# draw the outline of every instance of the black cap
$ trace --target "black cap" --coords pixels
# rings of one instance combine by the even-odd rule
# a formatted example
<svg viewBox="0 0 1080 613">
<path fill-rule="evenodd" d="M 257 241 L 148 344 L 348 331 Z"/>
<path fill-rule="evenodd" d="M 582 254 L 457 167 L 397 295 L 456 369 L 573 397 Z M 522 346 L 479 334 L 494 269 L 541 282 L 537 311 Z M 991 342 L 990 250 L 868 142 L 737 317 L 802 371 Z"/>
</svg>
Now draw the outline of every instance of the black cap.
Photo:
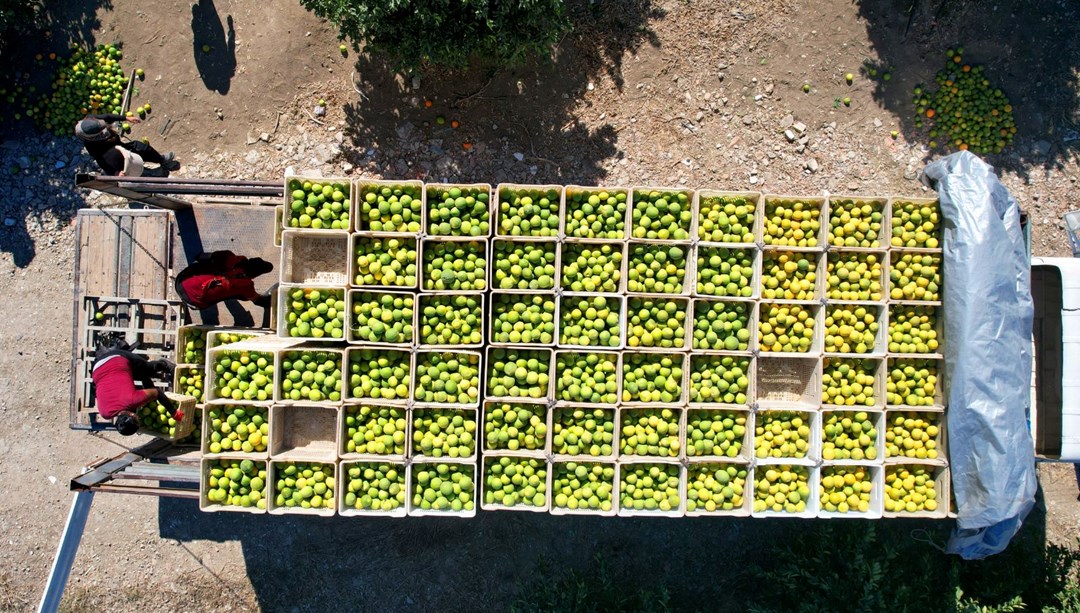
<svg viewBox="0 0 1080 613">
<path fill-rule="evenodd" d="M 130 436 L 134 434 L 138 431 L 139 425 L 138 420 L 134 413 L 130 411 L 123 411 L 114 418 L 114 424 L 118 432 L 124 436 Z"/>
</svg>

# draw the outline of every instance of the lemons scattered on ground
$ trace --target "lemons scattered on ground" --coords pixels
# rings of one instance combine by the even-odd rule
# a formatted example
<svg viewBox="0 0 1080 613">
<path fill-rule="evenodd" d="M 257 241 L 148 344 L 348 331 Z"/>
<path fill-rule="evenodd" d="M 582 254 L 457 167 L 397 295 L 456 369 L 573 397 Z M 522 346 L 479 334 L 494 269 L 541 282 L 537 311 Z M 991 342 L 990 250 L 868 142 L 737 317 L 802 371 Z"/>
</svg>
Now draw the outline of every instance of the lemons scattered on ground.
<svg viewBox="0 0 1080 613">
<path fill-rule="evenodd" d="M 963 48 L 946 52 L 948 60 L 944 68 L 935 75 L 936 91 L 920 84 L 915 87 L 913 101 L 915 107 L 917 128 L 925 121 L 929 128 L 930 147 L 948 150 L 969 150 L 981 154 L 999 154 L 1010 145 L 1017 130 L 1010 101 L 1001 89 L 993 87 L 982 66 L 972 65 L 963 61 Z"/>
</svg>

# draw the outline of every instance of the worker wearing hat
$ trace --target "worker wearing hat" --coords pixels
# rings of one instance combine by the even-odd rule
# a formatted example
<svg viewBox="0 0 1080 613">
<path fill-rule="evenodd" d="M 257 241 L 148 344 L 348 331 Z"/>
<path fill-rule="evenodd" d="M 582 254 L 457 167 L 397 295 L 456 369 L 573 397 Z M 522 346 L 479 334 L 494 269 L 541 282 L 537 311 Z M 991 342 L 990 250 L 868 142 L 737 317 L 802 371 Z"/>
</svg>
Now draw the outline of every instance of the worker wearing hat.
<svg viewBox="0 0 1080 613">
<path fill-rule="evenodd" d="M 75 124 L 75 134 L 106 175 L 113 176 L 141 176 L 144 172 L 144 162 L 159 164 L 162 174 L 179 169 L 180 165 L 172 152 L 162 155 L 147 143 L 140 141 L 122 141 L 119 134 L 111 125 L 120 121 L 140 122 L 138 118 L 112 114 L 100 115 L 90 115 Z"/>
<path fill-rule="evenodd" d="M 141 407 L 156 400 L 179 421 L 184 415 L 174 408 L 170 400 L 153 385 L 155 376 L 171 382 L 175 366 L 169 361 L 164 359 L 151 361 L 140 355 L 133 353 L 126 343 L 121 342 L 111 348 L 99 347 L 91 372 L 95 388 L 96 406 L 99 416 L 112 421 L 120 435 L 129 436 L 136 433 L 140 426 L 136 411 Z"/>
</svg>

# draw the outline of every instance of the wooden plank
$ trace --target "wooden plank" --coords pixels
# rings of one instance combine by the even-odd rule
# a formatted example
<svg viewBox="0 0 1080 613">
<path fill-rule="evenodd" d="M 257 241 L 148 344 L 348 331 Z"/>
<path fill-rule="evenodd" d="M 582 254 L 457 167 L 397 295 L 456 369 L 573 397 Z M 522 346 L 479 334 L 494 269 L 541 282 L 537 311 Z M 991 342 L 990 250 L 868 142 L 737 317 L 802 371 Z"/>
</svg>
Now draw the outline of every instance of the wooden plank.
<svg viewBox="0 0 1080 613">
<path fill-rule="evenodd" d="M 131 264 L 131 283 L 128 295 L 134 298 L 154 299 L 159 300 L 165 298 L 166 261 L 167 257 L 164 239 L 169 233 L 167 214 L 159 216 L 142 216 L 133 218 Z"/>
<path fill-rule="evenodd" d="M 86 238 L 83 259 L 87 264 L 84 277 L 86 281 L 83 288 L 84 295 L 112 295 L 116 294 L 117 250 L 119 239 L 119 226 L 116 220 L 106 215 L 95 215 L 86 217 L 85 234 Z"/>
</svg>

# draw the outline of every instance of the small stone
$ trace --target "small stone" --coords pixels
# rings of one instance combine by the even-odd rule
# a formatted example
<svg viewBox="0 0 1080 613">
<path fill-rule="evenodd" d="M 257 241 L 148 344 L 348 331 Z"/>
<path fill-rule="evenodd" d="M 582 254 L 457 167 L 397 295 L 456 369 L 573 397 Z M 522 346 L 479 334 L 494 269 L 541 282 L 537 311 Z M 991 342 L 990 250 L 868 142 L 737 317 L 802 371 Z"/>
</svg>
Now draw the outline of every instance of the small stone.
<svg viewBox="0 0 1080 613">
<path fill-rule="evenodd" d="M 265 142 L 269 142 L 270 135 L 266 132 L 262 132 L 259 136 L 259 140 Z"/>
<path fill-rule="evenodd" d="M 314 110 L 315 117 L 321 117 L 325 116 L 326 112 L 326 107 L 321 105 L 317 105 Z"/>
<path fill-rule="evenodd" d="M 796 132 L 800 134 L 804 133 L 807 128 L 805 124 L 801 122 L 795 122 L 792 126 Z"/>
<path fill-rule="evenodd" d="M 810 158 L 805 165 L 806 169 L 812 173 L 817 171 L 819 168 L 819 162 L 814 158 Z"/>
<path fill-rule="evenodd" d="M 784 135 L 789 142 L 794 142 L 796 138 L 795 134 L 792 130 L 788 129 L 784 131 Z"/>
<path fill-rule="evenodd" d="M 780 124 L 780 128 L 785 130 L 793 126 L 794 119 L 792 115 L 788 114 L 781 120 Z"/>
<path fill-rule="evenodd" d="M 751 185 L 755 185 L 759 182 L 758 176 L 754 175 L 749 178 L 749 182 Z"/>
<path fill-rule="evenodd" d="M 524 157 L 523 153 L 517 152 L 516 151 L 513 155 L 514 158 L 519 162 L 523 161 Z"/>
<path fill-rule="evenodd" d="M 1044 156 L 1048 154 L 1052 146 L 1051 143 L 1045 140 L 1040 140 L 1033 144 L 1032 150 L 1035 155 L 1040 156 Z"/>
<path fill-rule="evenodd" d="M 743 117 L 743 123 L 748 126 L 752 124 L 754 122 L 753 121 L 750 115 L 747 115 Z"/>
<path fill-rule="evenodd" d="M 856 182 L 852 181 L 846 184 L 846 186 L 849 191 L 857 191 L 859 188 L 859 184 Z"/>
<path fill-rule="evenodd" d="M 259 158 L 259 153 L 255 150 L 249 150 L 249 152 L 245 155 L 244 159 L 246 163 L 253 165 L 257 163 Z"/>
<path fill-rule="evenodd" d="M 880 128 L 882 125 L 881 119 L 875 118 L 874 117 L 873 124 L 875 128 Z"/>
<path fill-rule="evenodd" d="M 16 224 L 16 220 L 15 219 L 10 217 L 6 217 L 4 220 L 4 226 L 8 227 L 12 227 Z"/>
<path fill-rule="evenodd" d="M 766 84 L 765 89 L 765 91 L 764 89 L 766 95 L 770 95 L 773 93 L 774 89 L 774 84 L 770 82 L 770 83 Z"/>
</svg>

